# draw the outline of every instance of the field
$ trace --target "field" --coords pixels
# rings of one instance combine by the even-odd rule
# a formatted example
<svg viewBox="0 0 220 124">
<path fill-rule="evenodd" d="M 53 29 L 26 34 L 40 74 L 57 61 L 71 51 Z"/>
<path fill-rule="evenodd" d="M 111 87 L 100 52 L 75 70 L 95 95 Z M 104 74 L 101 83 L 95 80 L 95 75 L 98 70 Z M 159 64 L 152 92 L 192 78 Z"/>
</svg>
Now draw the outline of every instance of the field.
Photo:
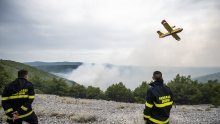
<svg viewBox="0 0 220 124">
<path fill-rule="evenodd" d="M 37 95 L 33 105 L 35 111 L 39 118 L 39 124 L 79 124 L 83 123 L 96 124 L 144 124 L 142 112 L 145 106 L 142 104 L 123 103 L 110 101 L 98 100 L 78 99 L 67 97 L 61 97 L 53 95 Z M 220 124 L 220 108 L 216 108 L 211 105 L 178 105 L 173 107 L 171 113 L 171 124 L 194 124 L 198 123 L 203 124 Z M 3 112 L 1 109 L 1 116 L 5 121 L 5 116 L 2 116 Z"/>
</svg>

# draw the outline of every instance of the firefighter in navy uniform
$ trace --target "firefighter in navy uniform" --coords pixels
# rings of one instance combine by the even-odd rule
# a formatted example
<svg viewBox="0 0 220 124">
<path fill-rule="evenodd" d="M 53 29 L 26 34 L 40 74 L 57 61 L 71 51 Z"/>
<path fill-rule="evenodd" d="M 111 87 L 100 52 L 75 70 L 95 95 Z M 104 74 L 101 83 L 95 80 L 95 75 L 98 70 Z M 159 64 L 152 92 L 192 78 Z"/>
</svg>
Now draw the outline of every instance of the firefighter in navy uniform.
<svg viewBox="0 0 220 124">
<path fill-rule="evenodd" d="M 30 124 L 38 124 L 38 120 L 36 114 L 33 112 L 32 107 L 32 103 L 34 99 L 35 96 L 33 84 L 27 80 L 28 76 L 28 71 L 24 70 L 20 70 L 19 72 L 18 70 L 18 78 L 7 86 L 5 88 L 2 95 L 2 106 L 8 118 L 7 121 L 10 124 L 22 124 L 23 120 L 24 121 Z"/>
<path fill-rule="evenodd" d="M 163 82 L 162 73 L 159 71 L 155 71 L 153 74 L 153 78 L 154 82 L 150 84 L 151 86 L 147 92 L 146 103 L 145 102 L 144 117 L 145 121 L 146 119 L 146 124 L 167 124 L 169 123 L 169 119 L 170 111 L 172 107 L 173 101 L 173 95 L 169 87 L 166 86 Z"/>
</svg>

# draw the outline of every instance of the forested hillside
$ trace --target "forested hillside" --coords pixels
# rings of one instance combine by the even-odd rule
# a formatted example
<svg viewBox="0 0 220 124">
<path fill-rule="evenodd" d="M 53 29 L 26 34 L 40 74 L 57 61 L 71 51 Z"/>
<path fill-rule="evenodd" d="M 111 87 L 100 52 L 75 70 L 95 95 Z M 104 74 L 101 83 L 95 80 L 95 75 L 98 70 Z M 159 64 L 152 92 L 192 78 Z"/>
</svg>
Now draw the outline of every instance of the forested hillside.
<svg viewBox="0 0 220 124">
<path fill-rule="evenodd" d="M 68 80 L 43 71 L 25 64 L 9 60 L 0 60 L 0 82 L 1 86 L 0 87 L 0 91 L 2 91 L 2 88 L 8 83 L 12 81 L 17 78 L 17 71 L 21 69 L 25 69 L 29 71 L 29 80 L 33 82 L 37 90 L 44 93 L 45 91 L 47 94 L 47 90 L 46 87 L 53 86 L 57 84 L 57 82 L 61 83 L 61 84 L 73 86 L 71 85 L 76 83 L 73 81 Z"/>
</svg>

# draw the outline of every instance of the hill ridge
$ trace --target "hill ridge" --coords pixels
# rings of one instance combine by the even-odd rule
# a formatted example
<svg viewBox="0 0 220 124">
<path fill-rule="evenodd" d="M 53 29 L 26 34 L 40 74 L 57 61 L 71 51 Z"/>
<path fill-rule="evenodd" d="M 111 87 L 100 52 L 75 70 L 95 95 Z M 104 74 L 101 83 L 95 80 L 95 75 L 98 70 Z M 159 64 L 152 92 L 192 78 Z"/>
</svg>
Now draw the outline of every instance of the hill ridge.
<svg viewBox="0 0 220 124">
<path fill-rule="evenodd" d="M 198 80 L 200 82 L 207 82 L 209 80 L 216 80 L 220 81 L 220 72 L 215 72 L 217 73 L 214 73 L 206 75 L 200 76 L 195 78 L 195 80 Z"/>
<path fill-rule="evenodd" d="M 63 79 L 68 84 L 74 84 L 77 82 L 71 81 L 66 79 L 53 74 L 47 72 L 32 66 L 24 64 L 25 63 L 22 63 L 10 60 L 5 60 L 1 59 L 0 61 L 0 65 L 3 66 L 3 67 L 8 74 L 10 74 L 11 78 L 13 79 L 17 78 L 17 71 L 21 69 L 25 69 L 29 71 L 29 74 L 30 78 L 35 77 L 37 77 L 44 80 L 52 80 L 54 78 L 59 79 Z"/>
</svg>

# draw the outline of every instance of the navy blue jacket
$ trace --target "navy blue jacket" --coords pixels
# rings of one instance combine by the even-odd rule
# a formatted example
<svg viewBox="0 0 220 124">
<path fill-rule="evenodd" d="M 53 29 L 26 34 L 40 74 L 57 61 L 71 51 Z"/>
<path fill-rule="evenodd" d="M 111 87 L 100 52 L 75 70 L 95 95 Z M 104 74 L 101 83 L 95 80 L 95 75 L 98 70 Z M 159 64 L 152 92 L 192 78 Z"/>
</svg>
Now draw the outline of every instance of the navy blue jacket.
<svg viewBox="0 0 220 124">
<path fill-rule="evenodd" d="M 26 78 L 17 78 L 16 80 L 12 82 L 7 86 L 5 88 L 2 95 L 2 107 L 3 107 L 5 112 L 8 117 L 8 119 L 11 119 L 12 117 L 12 113 L 16 111 L 18 112 L 19 116 L 19 118 L 23 118 L 28 116 L 32 114 L 32 105 L 31 105 L 34 99 L 35 95 L 33 84 L 25 79 Z"/>
<path fill-rule="evenodd" d="M 144 119 L 151 123 L 162 124 L 164 124 L 169 123 L 169 119 L 170 111 L 172 107 L 173 101 L 173 95 L 169 87 L 168 87 L 164 84 L 162 80 L 160 81 L 156 81 L 150 84 L 151 86 L 152 87 L 148 89 L 147 94 L 145 106 L 144 113 Z"/>
</svg>

